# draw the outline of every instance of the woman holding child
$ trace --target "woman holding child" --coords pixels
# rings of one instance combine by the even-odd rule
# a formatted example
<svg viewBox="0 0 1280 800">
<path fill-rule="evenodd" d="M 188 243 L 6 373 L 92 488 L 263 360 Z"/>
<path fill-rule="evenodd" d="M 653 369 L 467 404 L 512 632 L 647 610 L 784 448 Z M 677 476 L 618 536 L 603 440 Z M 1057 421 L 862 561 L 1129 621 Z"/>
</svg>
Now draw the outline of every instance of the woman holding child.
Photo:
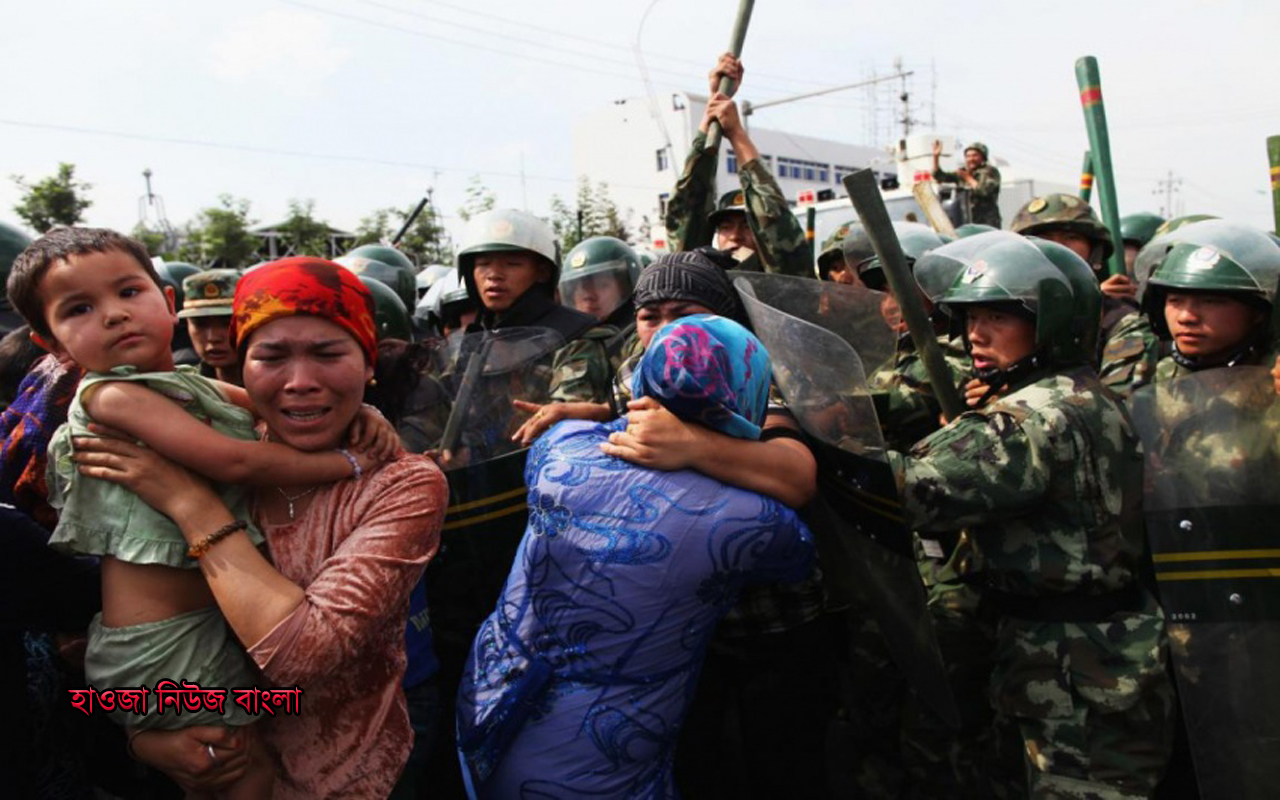
<svg viewBox="0 0 1280 800">
<path fill-rule="evenodd" d="M 413 740 L 401 684 L 405 666 L 404 635 L 409 593 L 436 549 L 447 493 L 441 472 L 426 458 L 401 454 L 381 464 L 353 460 L 350 479 L 257 489 L 249 502 L 252 517 L 265 536 L 268 554 L 264 555 L 205 479 L 171 460 L 121 439 L 80 437 L 75 442 L 81 474 L 122 484 L 178 525 L 223 616 L 261 674 L 259 688 L 302 688 L 300 714 L 261 715 L 257 728 L 274 760 L 275 797 L 384 796 L 394 787 Z M 363 391 L 372 374 L 376 350 L 371 297 L 351 272 L 316 258 L 289 258 L 247 273 L 237 286 L 231 335 L 242 362 L 245 390 L 271 441 L 308 454 L 340 452 L 362 408 Z M 236 784 L 248 761 L 241 738 L 221 727 L 205 726 L 172 731 L 143 731 L 130 738 L 134 753 L 192 790 L 216 790 Z"/>
</svg>

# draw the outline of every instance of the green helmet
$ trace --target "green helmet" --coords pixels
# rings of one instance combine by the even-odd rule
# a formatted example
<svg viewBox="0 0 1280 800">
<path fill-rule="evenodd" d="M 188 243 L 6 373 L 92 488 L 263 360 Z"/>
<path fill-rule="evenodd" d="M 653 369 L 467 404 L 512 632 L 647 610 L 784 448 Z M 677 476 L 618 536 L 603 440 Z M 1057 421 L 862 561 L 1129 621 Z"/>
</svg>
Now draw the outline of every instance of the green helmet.
<svg viewBox="0 0 1280 800">
<path fill-rule="evenodd" d="M 636 254 L 642 270 L 646 267 L 655 262 L 657 258 L 653 251 L 647 248 L 636 248 Z"/>
<path fill-rule="evenodd" d="M 600 236 L 586 239 L 574 247 L 565 257 L 560 276 L 559 287 L 563 304 L 603 321 L 625 304 L 631 294 L 640 271 L 640 262 L 634 250 L 623 241 L 614 237 Z M 605 286 L 610 281 L 613 287 Z"/>
<path fill-rule="evenodd" d="M 1199 214 L 1193 214 L 1173 218 L 1161 224 L 1154 232 L 1154 237 L 1159 237 L 1176 231 L 1181 227 L 1198 222 L 1217 219 L 1215 215 Z"/>
<path fill-rule="evenodd" d="M 12 264 L 18 255 L 32 243 L 32 239 L 16 227 L 0 222 L 0 286 L 6 285 Z M 21 323 L 16 314 L 11 308 L 6 294 L 0 291 L 0 313 L 10 318 L 0 321 L 0 325 L 15 327 Z"/>
<path fill-rule="evenodd" d="M 1122 217 L 1120 221 L 1121 231 L 1121 239 L 1125 244 L 1134 243 L 1141 247 L 1147 244 L 1156 234 L 1157 229 L 1166 222 L 1164 218 L 1149 212 L 1139 212 Z"/>
<path fill-rule="evenodd" d="M 853 231 L 855 236 L 859 234 L 854 230 L 861 231 L 862 227 L 860 222 L 850 221 L 839 226 L 827 236 L 817 256 L 817 269 L 820 280 L 829 280 L 831 269 L 837 258 L 844 254 L 843 246 L 846 239 Z"/>
<path fill-rule="evenodd" d="M 906 258 L 908 267 L 913 267 L 916 261 L 930 251 L 945 244 L 944 240 L 930 227 L 920 223 L 900 221 L 894 221 L 893 226 L 902 250 Z M 857 266 L 858 274 L 864 285 L 873 290 L 884 291 L 888 288 L 879 258 L 874 256 Z"/>
<path fill-rule="evenodd" d="M 980 142 L 973 142 L 964 147 L 964 152 L 971 150 L 978 152 L 982 155 L 984 161 L 989 159 L 989 151 L 986 145 Z"/>
<path fill-rule="evenodd" d="M 1264 231 L 1246 225 L 1213 219 L 1188 224 L 1150 244 L 1164 247 L 1163 255 L 1149 280 L 1141 303 L 1159 336 L 1168 337 L 1168 331 L 1163 312 L 1164 298 L 1171 289 L 1224 293 L 1270 308 L 1274 306 L 1280 275 L 1280 247 Z"/>
<path fill-rule="evenodd" d="M 360 273 L 359 278 L 372 295 L 374 300 L 374 318 L 378 341 L 391 338 L 406 340 L 412 340 L 412 328 L 408 311 L 397 293 L 383 281 Z"/>
<path fill-rule="evenodd" d="M 1076 324 L 1071 284 L 1060 269 L 1028 239 L 1010 232 L 997 231 L 961 239 L 931 252 L 933 256 L 950 258 L 963 264 L 964 268 L 940 301 L 954 319 L 961 319 L 965 306 L 999 304 L 1015 304 L 1035 317 L 1035 345 L 1038 352 L 1050 354 L 1054 345 L 1074 338 L 1073 329 Z"/>
<path fill-rule="evenodd" d="M 34 241 L 19 229 L 11 225 L 0 222 L 0 278 L 6 280 L 13 262 L 19 254 Z"/>
<path fill-rule="evenodd" d="M 412 269 L 377 260 L 367 256 L 357 255 L 353 252 L 338 258 L 333 261 L 359 275 L 381 281 L 394 291 L 406 308 L 412 307 L 417 301 L 416 281 Z"/>
<path fill-rule="evenodd" d="M 355 248 L 347 253 L 346 256 L 361 257 L 407 270 L 411 274 L 417 272 L 417 267 L 411 259 L 401 251 L 389 245 L 377 244 L 366 244 Z"/>
<path fill-rule="evenodd" d="M 938 305 L 966 265 L 959 261 L 933 251 L 923 256 L 914 266 L 912 273 L 916 283 L 922 294 L 930 300 L 938 310 L 944 310 Z"/>
<path fill-rule="evenodd" d="M 527 212 L 515 209 L 497 209 L 477 215 L 470 220 L 464 232 L 456 259 L 457 270 L 473 299 L 479 304 L 480 296 L 474 281 L 474 257 L 481 253 L 527 251 L 542 259 L 551 267 L 551 287 L 559 282 L 559 248 L 552 228 L 546 221 Z"/>
<path fill-rule="evenodd" d="M 184 305 L 184 294 L 183 283 L 187 277 L 200 273 L 202 270 L 194 265 L 186 262 L 176 261 L 167 261 L 153 257 L 152 262 L 155 266 L 156 274 L 168 285 L 174 289 L 175 300 L 174 304 L 176 312 L 182 312 Z"/>
<path fill-rule="evenodd" d="M 725 193 L 720 198 L 715 209 L 708 217 L 708 222 L 713 230 L 717 227 L 722 219 L 733 213 L 746 213 L 745 192 L 740 189 Z"/>
<path fill-rule="evenodd" d="M 960 239 L 979 234 L 999 230 L 993 226 L 977 223 L 967 223 L 960 226 L 955 229 L 956 238 Z"/>
<path fill-rule="evenodd" d="M 1089 261 L 1099 265 L 1105 262 L 1115 250 L 1110 232 L 1097 216 L 1090 205 L 1075 195 L 1058 193 L 1034 198 L 1021 208 L 1015 216 L 1010 228 L 1015 233 L 1028 236 L 1040 236 L 1049 229 L 1064 229 L 1084 235 L 1093 243 L 1095 254 Z"/>
<path fill-rule="evenodd" d="M 857 272 L 869 261 L 875 257 L 875 253 L 869 237 L 863 225 L 859 222 L 848 223 L 847 230 L 844 230 L 841 242 L 841 248 L 847 267 Z"/>
<path fill-rule="evenodd" d="M 1070 328 L 1069 335 L 1051 344 L 1051 354 L 1056 364 L 1095 363 L 1099 352 L 1098 347 L 1102 309 L 1102 293 L 1093 269 L 1071 249 L 1055 242 L 1035 237 L 1028 237 L 1029 241 L 1058 268 L 1067 279 L 1072 289 L 1073 299 L 1072 313 L 1077 323 Z"/>
</svg>

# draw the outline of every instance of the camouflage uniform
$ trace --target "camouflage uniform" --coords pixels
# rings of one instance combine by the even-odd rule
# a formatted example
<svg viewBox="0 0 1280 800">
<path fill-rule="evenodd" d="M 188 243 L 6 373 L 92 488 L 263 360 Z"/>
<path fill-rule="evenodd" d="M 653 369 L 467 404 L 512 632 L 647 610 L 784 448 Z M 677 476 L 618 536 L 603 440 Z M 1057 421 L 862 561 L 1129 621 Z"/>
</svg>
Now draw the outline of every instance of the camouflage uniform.
<svg viewBox="0 0 1280 800">
<path fill-rule="evenodd" d="M 1152 599 L 1142 597 L 1140 609 L 1104 612 L 1109 606 L 1091 602 L 1100 597 L 1137 592 L 1135 570 L 1141 547 L 1121 520 L 1138 487 L 1120 477 L 1138 464 L 1138 447 L 1124 412 L 1087 367 L 1056 374 L 1039 373 L 983 409 L 968 412 L 903 455 L 890 453 L 903 487 L 904 506 L 912 525 L 922 531 L 969 528 L 973 548 L 972 576 L 982 579 L 985 599 L 1000 610 L 991 690 L 998 723 L 1019 730 L 1033 795 L 1075 797 L 1143 797 L 1149 795 L 1166 763 L 1173 696 L 1165 670 L 1164 617 Z"/>
<path fill-rule="evenodd" d="M 901 341 L 891 364 L 884 365 L 869 377 L 868 381 L 887 446 L 903 451 L 938 428 L 941 410 L 934 394 L 930 378 L 918 351 L 907 341 Z M 954 386 L 961 387 L 971 378 L 972 362 L 961 341 L 944 335 L 936 337 Z"/>
<path fill-rule="evenodd" d="M 754 159 L 738 166 L 746 207 L 746 216 L 759 248 L 757 255 L 765 271 L 805 277 L 814 277 L 812 248 L 799 221 L 792 212 L 779 186 L 760 159 Z M 715 179 L 718 163 L 718 151 L 706 151 L 706 134 L 699 132 L 695 137 L 683 172 L 669 201 L 665 222 L 672 250 L 677 252 L 714 244 L 715 230 L 708 219 L 715 209 Z"/>
<path fill-rule="evenodd" d="M 1003 225 L 997 202 L 1002 180 L 999 170 L 988 162 L 970 173 L 978 185 L 967 189 L 966 200 L 968 207 L 968 222 L 976 224 L 988 225 L 998 229 Z M 956 173 L 935 169 L 932 178 L 939 183 L 952 183 L 962 187 L 966 186 Z"/>
<path fill-rule="evenodd" d="M 1100 358 L 1099 376 L 1104 385 L 1123 399 L 1128 399 L 1135 391 L 1153 380 L 1160 355 L 1160 342 L 1147 318 L 1137 310 L 1120 301 L 1104 297 L 1104 318 L 1102 332 L 1103 347 Z"/>
<path fill-rule="evenodd" d="M 1160 342 L 1148 321 L 1133 302 L 1104 295 L 1103 300 L 1099 358 L 1099 375 L 1105 385 L 1126 400 L 1134 391 L 1152 380 L 1156 363 L 1160 357 Z M 1011 227 L 1014 232 L 1034 238 L 1051 229 L 1069 230 L 1087 237 L 1092 244 L 1091 265 L 1100 280 L 1107 276 L 1101 269 L 1114 248 L 1110 232 L 1086 202 L 1072 195 L 1052 194 L 1030 200 L 1016 215 Z"/>
<path fill-rule="evenodd" d="M 578 338 L 556 351 L 552 365 L 551 398 L 553 402 L 606 402 L 609 398 L 609 391 L 613 369 L 604 344 L 618 332 L 610 326 L 596 326 Z"/>
</svg>

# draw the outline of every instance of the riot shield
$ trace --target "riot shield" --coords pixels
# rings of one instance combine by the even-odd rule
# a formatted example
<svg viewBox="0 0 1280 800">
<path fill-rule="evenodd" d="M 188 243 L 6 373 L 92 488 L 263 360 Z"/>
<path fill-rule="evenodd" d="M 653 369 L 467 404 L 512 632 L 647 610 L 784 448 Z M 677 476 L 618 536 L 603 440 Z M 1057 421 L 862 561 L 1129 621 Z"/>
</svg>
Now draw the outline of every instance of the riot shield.
<svg viewBox="0 0 1280 800">
<path fill-rule="evenodd" d="M 824 327 L 781 309 L 774 302 L 824 320 L 822 294 L 849 288 L 826 282 L 794 279 L 785 284 L 772 275 L 740 276 L 735 282 L 756 333 L 771 355 L 775 384 L 811 442 L 818 462 L 819 497 L 805 513 L 818 541 L 819 557 L 828 589 L 839 601 L 841 592 L 858 597 L 872 608 L 893 658 L 926 704 L 951 726 L 959 725 L 959 713 L 951 692 L 912 547 L 911 532 L 906 526 L 857 346 Z M 873 353 L 884 324 L 877 319 L 844 323 L 845 333 Z"/>
<path fill-rule="evenodd" d="M 810 323 L 836 335 L 850 346 L 858 356 L 862 364 L 874 371 L 887 363 L 891 365 L 899 336 L 903 331 L 900 314 L 890 294 L 869 289 L 864 286 L 825 282 L 817 288 L 812 279 L 769 273 L 731 271 L 729 275 L 740 287 L 739 279 L 750 287 L 753 295 L 777 311 Z"/>
<path fill-rule="evenodd" d="M 449 495 L 439 551 L 428 567 L 426 577 L 431 623 L 445 687 L 456 680 L 479 625 L 494 608 L 528 519 L 524 468 L 527 451 L 509 439 L 529 415 L 514 408 L 515 398 L 543 404 L 549 400 L 553 354 L 565 343 L 559 333 L 543 328 L 512 328 L 497 331 L 460 335 L 446 345 L 445 355 L 453 360 L 441 380 L 452 400 L 444 437 L 454 428 L 454 442 L 441 441 L 438 449 L 453 449 L 454 459 L 446 465 Z"/>
<path fill-rule="evenodd" d="M 1147 455 L 1145 510 L 1159 596 L 1166 614 L 1176 681 L 1201 795 L 1208 800 L 1273 797 L 1280 774 L 1280 668 L 1280 552 L 1274 526 L 1280 512 L 1280 409 L 1269 372 L 1263 367 L 1236 367 L 1198 372 L 1184 378 L 1148 386 L 1134 396 L 1132 410 Z"/>
</svg>

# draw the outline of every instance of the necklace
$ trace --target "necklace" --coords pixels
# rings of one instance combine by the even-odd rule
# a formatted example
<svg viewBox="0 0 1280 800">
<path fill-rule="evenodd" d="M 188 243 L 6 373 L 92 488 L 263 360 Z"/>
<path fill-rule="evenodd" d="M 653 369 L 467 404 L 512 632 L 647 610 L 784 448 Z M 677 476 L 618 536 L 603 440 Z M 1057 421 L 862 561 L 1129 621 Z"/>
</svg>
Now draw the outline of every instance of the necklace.
<svg viewBox="0 0 1280 800">
<path fill-rule="evenodd" d="M 277 490 L 288 503 L 288 516 L 290 521 L 295 520 L 295 508 L 294 503 L 316 491 L 319 486 L 313 486 L 293 496 L 286 493 L 282 487 L 277 487 Z"/>
</svg>

